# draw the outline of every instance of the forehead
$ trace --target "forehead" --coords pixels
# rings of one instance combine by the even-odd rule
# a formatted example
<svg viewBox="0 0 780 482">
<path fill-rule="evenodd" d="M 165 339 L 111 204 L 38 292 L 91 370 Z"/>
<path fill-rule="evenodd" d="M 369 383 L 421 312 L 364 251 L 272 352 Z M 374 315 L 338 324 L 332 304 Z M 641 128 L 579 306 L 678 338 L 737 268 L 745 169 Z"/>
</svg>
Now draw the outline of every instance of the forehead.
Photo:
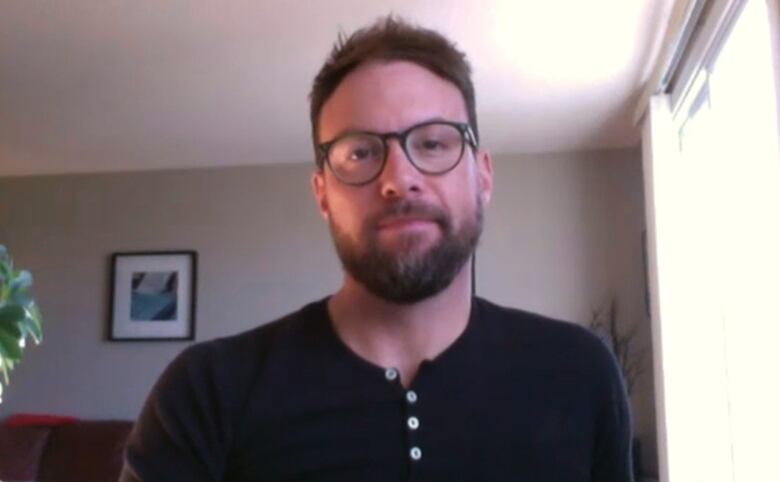
<svg viewBox="0 0 780 482">
<path fill-rule="evenodd" d="M 455 85 L 423 67 L 411 62 L 401 61 L 372 61 L 360 66 L 345 77 L 323 106 L 319 121 L 319 141 L 326 141 L 350 130 L 365 130 L 383 132 L 402 130 L 416 123 L 434 119 L 441 119 L 463 122 L 467 121 L 465 102 L 461 93 Z"/>
</svg>

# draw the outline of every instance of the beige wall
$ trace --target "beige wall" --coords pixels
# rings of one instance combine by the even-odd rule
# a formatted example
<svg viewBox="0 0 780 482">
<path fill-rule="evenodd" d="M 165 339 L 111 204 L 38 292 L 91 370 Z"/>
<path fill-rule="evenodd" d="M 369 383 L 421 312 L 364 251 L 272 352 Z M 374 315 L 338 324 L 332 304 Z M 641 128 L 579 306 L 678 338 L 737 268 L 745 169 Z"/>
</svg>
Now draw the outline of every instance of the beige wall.
<svg viewBox="0 0 780 482">
<path fill-rule="evenodd" d="M 309 165 L 291 165 L 114 174 L 0 178 L 0 243 L 6 243 L 20 265 L 32 270 L 36 278 L 35 290 L 45 316 L 45 343 L 28 349 L 0 406 L 0 417 L 19 411 L 74 414 L 86 418 L 134 418 L 147 392 L 167 362 L 184 347 L 186 343 L 112 343 L 105 341 L 110 253 L 129 250 L 192 249 L 199 251 L 199 268 L 197 340 L 204 340 L 249 329 L 334 290 L 340 282 L 340 270 L 326 230 L 309 192 Z M 487 213 L 485 234 L 477 256 L 477 293 L 496 301 L 576 322 L 586 322 L 592 309 L 617 295 L 623 319 L 640 320 L 650 336 L 644 313 L 641 249 L 643 214 L 640 152 L 635 150 L 496 158 L 496 193 Z M 653 442 L 652 386 L 642 383 L 634 402 L 637 430 L 649 446 Z"/>
<path fill-rule="evenodd" d="M 34 272 L 35 290 L 45 317 L 45 341 L 41 346 L 28 348 L 24 362 L 14 371 L 11 385 L 0 408 L 0 415 L 21 411 L 68 413 L 91 418 L 135 418 L 146 393 L 166 363 L 185 346 L 185 342 L 119 343 L 104 341 L 108 307 L 109 257 L 112 252 L 134 250 L 193 249 L 199 252 L 197 340 L 204 340 L 244 330 L 296 308 L 301 302 L 326 295 L 340 280 L 339 265 L 331 253 L 328 236 L 308 191 L 309 168 L 302 165 L 95 175 L 13 178 L 0 180 L 0 219 L 5 241 L 18 263 Z"/>
<path fill-rule="evenodd" d="M 619 321 L 624 325 L 638 324 L 637 348 L 646 351 L 646 371 L 640 379 L 632 397 L 636 433 L 642 441 L 643 466 L 653 470 L 657 467 L 650 323 L 645 311 L 642 236 L 644 228 L 643 180 L 640 152 L 631 150 L 552 154 L 500 158 L 496 164 L 496 190 L 492 206 L 488 209 L 485 234 L 477 255 L 477 287 L 479 294 L 501 303 L 580 323 L 588 321 L 592 310 L 604 306 L 614 297 L 617 303 Z"/>
</svg>

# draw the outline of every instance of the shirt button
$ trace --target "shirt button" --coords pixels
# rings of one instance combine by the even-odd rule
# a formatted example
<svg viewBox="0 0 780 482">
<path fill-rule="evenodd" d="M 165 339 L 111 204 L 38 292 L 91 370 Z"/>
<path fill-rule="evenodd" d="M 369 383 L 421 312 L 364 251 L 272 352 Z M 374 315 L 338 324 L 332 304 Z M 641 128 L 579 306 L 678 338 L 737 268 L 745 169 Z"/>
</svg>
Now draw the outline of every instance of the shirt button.
<svg viewBox="0 0 780 482">
<path fill-rule="evenodd" d="M 411 459 L 416 461 L 420 460 L 422 456 L 422 452 L 420 448 L 416 446 L 415 446 L 410 449 L 410 455 Z"/>
<path fill-rule="evenodd" d="M 406 392 L 406 399 L 409 404 L 413 404 L 417 402 L 418 398 L 418 397 L 415 391 L 411 390 L 410 390 Z"/>
<path fill-rule="evenodd" d="M 398 377 L 398 371 L 394 368 L 387 368 L 385 372 L 385 376 L 388 381 L 393 381 L 397 379 Z"/>
<path fill-rule="evenodd" d="M 408 418 L 407 423 L 408 427 L 412 430 L 416 430 L 419 426 L 419 419 L 413 416 Z"/>
</svg>

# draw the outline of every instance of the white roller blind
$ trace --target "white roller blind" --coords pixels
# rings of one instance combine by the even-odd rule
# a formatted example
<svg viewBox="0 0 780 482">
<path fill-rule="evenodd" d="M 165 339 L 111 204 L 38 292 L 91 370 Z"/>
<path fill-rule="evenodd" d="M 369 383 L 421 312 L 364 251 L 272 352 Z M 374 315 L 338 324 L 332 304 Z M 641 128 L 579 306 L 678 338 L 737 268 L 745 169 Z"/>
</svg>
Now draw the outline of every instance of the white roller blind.
<svg viewBox="0 0 780 482">
<path fill-rule="evenodd" d="M 776 87 L 767 3 L 763 0 L 747 0 L 743 2 L 714 2 L 705 19 L 676 77 L 690 76 L 674 84 L 669 94 L 654 98 L 644 138 L 646 182 L 653 183 L 648 192 L 648 232 L 652 237 L 651 245 L 654 337 L 662 480 L 744 482 L 780 479 L 776 458 L 780 448 L 780 267 L 780 142 L 778 138 Z"/>
</svg>

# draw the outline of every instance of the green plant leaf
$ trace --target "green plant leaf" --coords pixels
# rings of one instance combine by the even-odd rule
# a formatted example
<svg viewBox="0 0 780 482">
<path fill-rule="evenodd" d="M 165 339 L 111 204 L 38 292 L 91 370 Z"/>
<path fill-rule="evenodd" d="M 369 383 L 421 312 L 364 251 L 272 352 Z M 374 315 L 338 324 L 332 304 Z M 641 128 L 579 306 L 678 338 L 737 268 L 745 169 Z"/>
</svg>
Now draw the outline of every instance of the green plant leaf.
<svg viewBox="0 0 780 482">
<path fill-rule="evenodd" d="M 24 349 L 24 344 L 29 336 L 38 344 L 42 339 L 42 319 L 41 314 L 30 292 L 33 282 L 32 274 L 27 270 L 14 271 L 13 262 L 5 246 L 0 245 L 0 376 L 0 395 L 2 395 L 3 384 L 9 384 L 9 373 L 21 360 Z"/>
<path fill-rule="evenodd" d="M 16 304 L 7 304 L 0 307 L 0 331 L 7 325 L 13 325 L 24 319 L 27 315 L 27 314 L 23 306 Z"/>
<path fill-rule="evenodd" d="M 12 292 L 23 290 L 27 290 L 31 288 L 33 283 L 33 279 L 31 273 L 25 269 L 21 271 L 17 272 L 10 282 L 10 285 Z"/>
<path fill-rule="evenodd" d="M 28 312 L 28 316 L 18 324 L 22 334 L 21 337 L 25 339 L 30 336 L 37 345 L 42 341 L 42 332 L 40 326 L 40 319 L 32 315 L 38 314 L 40 313 L 34 313 Z"/>
<path fill-rule="evenodd" d="M 33 302 L 27 306 L 27 317 L 24 324 L 28 327 L 29 333 L 33 338 L 36 343 L 41 343 L 43 339 L 42 328 L 42 315 L 36 303 Z"/>
<path fill-rule="evenodd" d="M 19 343 L 20 336 L 13 336 L 6 331 L 0 331 L 0 356 L 4 357 L 4 362 L 11 361 L 12 365 L 8 368 L 12 368 L 14 363 L 20 361 L 22 354 L 22 349 Z"/>
<path fill-rule="evenodd" d="M 28 337 L 33 338 L 34 341 L 39 342 L 34 335 L 33 331 L 31 318 L 29 317 L 22 321 L 18 325 L 21 331 L 21 335 L 20 340 L 24 340 L 21 345 L 25 345 Z"/>
<path fill-rule="evenodd" d="M 8 282 L 11 278 L 12 271 L 10 267 L 4 260 L 0 259 L 0 289 L 1 287 L 0 293 L 8 292 L 10 289 Z M 0 298 L 1 300 L 5 298 Z"/>
<path fill-rule="evenodd" d="M 12 278 L 13 270 L 13 264 L 11 258 L 7 256 L 0 256 L 0 276 L 2 276 L 4 280 L 9 280 Z"/>
<path fill-rule="evenodd" d="M 12 290 L 9 297 L 10 304 L 16 304 L 25 307 L 33 302 L 33 298 L 29 290 L 25 289 L 21 289 L 17 290 Z"/>
<path fill-rule="evenodd" d="M 10 372 L 15 366 L 15 361 L 12 359 L 4 355 L 4 352 L 0 352 L 0 359 L 1 361 L 2 359 L 3 365 L 7 370 L 7 372 Z"/>
<path fill-rule="evenodd" d="M 24 319 L 17 321 L 19 322 L 8 323 L 0 325 L 0 335 L 5 334 L 10 337 L 18 340 L 22 338 L 23 334 L 22 324 L 24 323 L 25 319 Z"/>
<path fill-rule="evenodd" d="M 4 384 L 8 384 L 9 383 L 9 379 L 8 372 L 10 369 L 6 364 L 3 356 L 0 352 L 0 370 L 2 371 Z M 0 383 L 0 387 L 1 389 L 3 384 L 1 381 Z"/>
</svg>

